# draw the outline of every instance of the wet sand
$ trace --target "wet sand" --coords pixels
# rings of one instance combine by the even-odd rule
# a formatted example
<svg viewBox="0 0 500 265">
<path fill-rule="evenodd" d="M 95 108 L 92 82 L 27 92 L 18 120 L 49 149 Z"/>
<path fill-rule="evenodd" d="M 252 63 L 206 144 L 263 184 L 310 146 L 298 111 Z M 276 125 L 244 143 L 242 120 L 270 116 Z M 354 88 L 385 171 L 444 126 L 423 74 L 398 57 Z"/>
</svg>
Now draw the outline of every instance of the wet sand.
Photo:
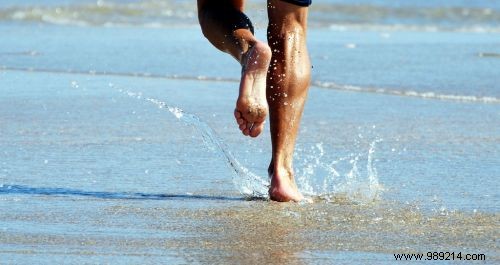
<svg viewBox="0 0 500 265">
<path fill-rule="evenodd" d="M 18 210 L 30 205 L 30 211 L 2 213 L 2 223 L 9 227 L 1 232 L 3 260 L 6 264 L 26 264 L 33 260 L 40 265 L 63 261 L 74 263 L 133 263 L 140 262 L 146 264 L 162 263 L 241 264 L 328 264 L 334 261 L 346 264 L 364 262 L 375 264 L 385 264 L 394 261 L 394 253 L 426 253 L 430 251 L 452 251 L 466 253 L 484 253 L 487 258 L 486 264 L 498 263 L 498 214 L 447 212 L 424 214 L 417 206 L 387 204 L 379 202 L 363 205 L 358 205 L 343 201 L 327 203 L 321 202 L 306 205 L 282 204 L 264 201 L 232 201 L 225 198 L 187 196 L 183 198 L 141 199 L 103 199 L 69 194 L 65 196 L 55 195 L 24 196 L 9 202 L 9 208 Z"/>
</svg>

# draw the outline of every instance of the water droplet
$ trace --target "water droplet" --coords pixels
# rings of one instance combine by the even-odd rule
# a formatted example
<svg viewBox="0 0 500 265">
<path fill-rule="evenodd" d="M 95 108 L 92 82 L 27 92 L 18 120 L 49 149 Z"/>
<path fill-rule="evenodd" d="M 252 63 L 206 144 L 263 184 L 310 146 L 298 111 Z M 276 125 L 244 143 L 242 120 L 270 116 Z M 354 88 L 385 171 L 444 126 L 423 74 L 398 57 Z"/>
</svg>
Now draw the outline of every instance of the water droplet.
<svg viewBox="0 0 500 265">
<path fill-rule="evenodd" d="M 348 43 L 350 44 L 346 44 L 345 47 L 349 49 L 353 49 L 357 47 L 356 44 L 352 43 Z"/>
</svg>

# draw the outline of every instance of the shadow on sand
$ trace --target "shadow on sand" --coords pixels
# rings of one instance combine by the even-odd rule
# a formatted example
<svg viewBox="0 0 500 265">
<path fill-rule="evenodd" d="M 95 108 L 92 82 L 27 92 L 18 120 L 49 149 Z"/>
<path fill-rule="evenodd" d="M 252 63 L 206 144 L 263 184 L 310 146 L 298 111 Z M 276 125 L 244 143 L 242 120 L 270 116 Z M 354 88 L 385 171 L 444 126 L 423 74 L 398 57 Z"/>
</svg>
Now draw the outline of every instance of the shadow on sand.
<svg viewBox="0 0 500 265">
<path fill-rule="evenodd" d="M 64 188 L 38 187 L 32 187 L 20 185 L 0 185 L 0 195 L 18 194 L 27 195 L 65 196 L 71 196 L 92 197 L 102 199 L 136 200 L 211 200 L 234 201 L 259 200 L 265 200 L 265 198 L 253 197 L 235 197 L 229 196 L 207 195 L 183 194 L 162 194 L 142 193 L 120 192 L 92 191 Z"/>
</svg>

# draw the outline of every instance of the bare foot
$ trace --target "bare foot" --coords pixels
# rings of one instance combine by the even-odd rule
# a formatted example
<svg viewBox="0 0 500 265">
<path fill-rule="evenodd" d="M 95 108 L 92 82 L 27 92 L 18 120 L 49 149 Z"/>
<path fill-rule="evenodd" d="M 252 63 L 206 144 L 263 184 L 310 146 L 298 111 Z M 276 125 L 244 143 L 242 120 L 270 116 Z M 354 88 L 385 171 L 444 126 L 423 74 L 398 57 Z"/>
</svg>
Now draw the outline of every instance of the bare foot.
<svg viewBox="0 0 500 265">
<path fill-rule="evenodd" d="M 303 195 L 299 192 L 294 180 L 293 175 L 285 173 L 279 174 L 273 171 L 269 171 L 271 178 L 271 185 L 269 189 L 269 195 L 271 200 L 282 202 L 286 202 L 290 201 L 299 202 L 304 200 Z"/>
<path fill-rule="evenodd" d="M 263 130 L 265 119 L 268 113 L 268 108 L 266 98 L 266 77 L 272 53 L 268 45 L 258 41 L 250 48 L 244 56 L 242 62 L 242 74 L 240 83 L 239 94 L 236 104 L 236 108 L 234 112 L 235 117 L 240 129 L 245 136 L 257 137 Z"/>
</svg>

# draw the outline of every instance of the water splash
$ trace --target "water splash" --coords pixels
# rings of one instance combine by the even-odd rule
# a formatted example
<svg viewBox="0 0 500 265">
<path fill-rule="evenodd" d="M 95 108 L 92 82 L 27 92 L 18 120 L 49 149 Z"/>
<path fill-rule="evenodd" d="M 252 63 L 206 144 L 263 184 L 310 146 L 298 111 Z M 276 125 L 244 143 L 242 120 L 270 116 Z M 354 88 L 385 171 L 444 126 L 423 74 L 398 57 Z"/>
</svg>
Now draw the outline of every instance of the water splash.
<svg viewBox="0 0 500 265">
<path fill-rule="evenodd" d="M 340 200 L 346 200 L 350 202 L 364 203 L 373 201 L 379 198 L 380 194 L 383 189 L 378 180 L 378 173 L 374 164 L 374 159 L 376 144 L 382 141 L 382 139 L 375 139 L 369 145 L 369 150 L 366 152 L 352 153 L 344 157 L 339 158 L 332 161 L 326 157 L 323 143 L 319 143 L 307 149 L 298 149 L 296 154 L 297 158 L 297 183 L 304 195 L 314 197 L 318 197 L 329 202 L 334 202 Z M 366 163 L 365 171 L 360 168 L 361 163 Z"/>
<path fill-rule="evenodd" d="M 368 152 L 352 153 L 346 157 L 342 157 L 331 162 L 325 162 L 325 151 L 322 143 L 318 143 L 307 150 L 298 148 L 296 153 L 297 161 L 297 184 L 305 196 L 319 198 L 331 202 L 343 197 L 352 202 L 368 202 L 377 199 L 382 189 L 378 181 L 378 174 L 373 162 L 376 144 L 383 140 L 377 139 L 370 143 Z M 151 103 L 160 109 L 165 109 L 183 123 L 196 129 L 202 137 L 203 142 L 207 148 L 225 162 L 229 169 L 234 173 L 233 182 L 240 193 L 248 197 L 268 198 L 269 180 L 258 176 L 242 165 L 233 155 L 227 146 L 213 129 L 196 115 L 187 112 L 177 107 L 170 106 L 166 102 L 153 98 L 145 97 L 139 92 L 133 92 L 121 89 L 117 89 L 122 94 Z M 339 169 L 341 163 L 349 163 L 348 170 L 343 173 Z M 366 160 L 366 171 L 359 170 L 358 165 Z M 109 86 L 116 89 L 111 83 Z M 319 181 L 323 183 L 314 183 Z"/>
<path fill-rule="evenodd" d="M 166 109 L 179 120 L 185 124 L 196 128 L 201 135 L 204 143 L 207 148 L 219 157 L 225 161 L 227 165 L 234 174 L 233 178 L 233 182 L 241 194 L 250 197 L 266 198 L 268 195 L 268 191 L 269 181 L 255 174 L 242 165 L 238 161 L 229 150 L 227 146 L 213 129 L 205 122 L 195 115 L 187 112 L 177 107 L 170 106 L 165 102 L 149 97 L 143 97 L 142 93 L 131 92 L 131 91 L 120 89 L 116 89 L 121 93 L 133 98 L 144 100 L 153 104 L 160 109 Z M 114 84 L 109 84 L 110 87 L 114 88 Z"/>
<path fill-rule="evenodd" d="M 356 201 L 372 201 L 379 198 L 380 193 L 383 189 L 378 180 L 378 173 L 373 162 L 376 144 L 382 141 L 382 139 L 376 139 L 370 143 L 370 146 L 367 154 L 359 153 L 355 156 L 353 167 L 347 175 L 347 180 L 341 185 L 337 186 L 333 193 L 338 194 L 346 194 L 350 198 Z M 366 160 L 366 166 L 365 177 L 362 172 L 358 169 L 357 164 Z"/>
</svg>

